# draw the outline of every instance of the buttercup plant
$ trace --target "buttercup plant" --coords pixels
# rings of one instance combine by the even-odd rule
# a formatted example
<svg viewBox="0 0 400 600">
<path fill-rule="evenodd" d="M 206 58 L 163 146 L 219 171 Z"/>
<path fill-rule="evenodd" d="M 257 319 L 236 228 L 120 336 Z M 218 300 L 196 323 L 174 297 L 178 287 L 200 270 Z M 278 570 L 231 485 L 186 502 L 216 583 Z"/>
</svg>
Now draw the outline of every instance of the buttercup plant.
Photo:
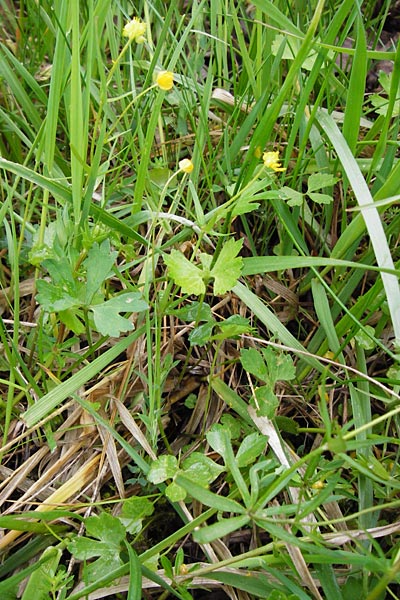
<svg viewBox="0 0 400 600">
<path fill-rule="evenodd" d="M 393 73 L 379 97 L 364 94 L 366 74 L 372 61 L 378 60 L 387 16 L 393 17 L 397 2 L 318 1 L 306 3 L 279 0 L 171 2 L 46 2 L 3 2 L 0 53 L 0 414 L 1 453 L 0 535 L 0 598 L 78 600 L 91 597 L 178 598 L 185 600 L 226 592 L 232 600 L 332 600 L 400 598 L 399 451 L 400 403 L 395 339 L 400 338 L 398 278 L 400 214 L 397 210 L 399 174 L 398 105 L 399 53 L 387 46 L 384 57 L 393 63 Z M 346 55 L 346 69 L 339 69 L 337 55 Z M 353 49 L 345 48 L 345 36 L 355 41 Z"/>
</svg>

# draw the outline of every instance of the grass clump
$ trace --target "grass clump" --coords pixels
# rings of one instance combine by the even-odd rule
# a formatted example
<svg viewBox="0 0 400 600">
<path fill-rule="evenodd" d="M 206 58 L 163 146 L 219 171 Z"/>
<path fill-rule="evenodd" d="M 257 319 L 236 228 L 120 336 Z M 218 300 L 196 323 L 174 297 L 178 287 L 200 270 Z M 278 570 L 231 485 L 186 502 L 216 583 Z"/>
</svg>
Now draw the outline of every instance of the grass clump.
<svg viewBox="0 0 400 600">
<path fill-rule="evenodd" d="M 103 0 L 11 3 L 1 1 L 0 88 L 1 250 L 0 293 L 1 484 L 0 593 L 6 599 L 153 598 L 311 599 L 395 598 L 399 597 L 398 451 L 400 308 L 398 233 L 398 97 L 400 70 L 392 24 L 397 12 L 394 3 L 315 2 L 306 4 L 278 2 L 112 3 Z"/>
</svg>

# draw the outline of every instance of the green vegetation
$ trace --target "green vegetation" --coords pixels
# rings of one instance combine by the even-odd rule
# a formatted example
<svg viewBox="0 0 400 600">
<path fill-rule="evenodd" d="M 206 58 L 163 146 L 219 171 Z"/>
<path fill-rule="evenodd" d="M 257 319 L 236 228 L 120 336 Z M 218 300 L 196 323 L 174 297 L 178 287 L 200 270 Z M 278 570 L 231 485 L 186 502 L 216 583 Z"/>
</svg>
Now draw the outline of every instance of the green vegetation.
<svg viewBox="0 0 400 600">
<path fill-rule="evenodd" d="M 211 598 L 290 600 L 400 599 L 399 439 L 400 413 L 399 161 L 398 157 L 400 52 L 387 36 L 393 2 L 343 0 L 146 2 L 95 0 L 0 0 L 0 255 L 0 423 L 1 427 L 0 504 L 0 598 L 31 600 Z"/>
</svg>

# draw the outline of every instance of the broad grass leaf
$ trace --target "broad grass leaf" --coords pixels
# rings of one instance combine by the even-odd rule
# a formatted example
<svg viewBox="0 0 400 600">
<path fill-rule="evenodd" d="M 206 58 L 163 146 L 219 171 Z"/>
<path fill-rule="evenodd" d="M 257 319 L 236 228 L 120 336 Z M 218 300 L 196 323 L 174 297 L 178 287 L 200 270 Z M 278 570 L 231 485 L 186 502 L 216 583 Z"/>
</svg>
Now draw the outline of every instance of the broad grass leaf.
<svg viewBox="0 0 400 600">
<path fill-rule="evenodd" d="M 216 494 L 184 475 L 184 473 L 178 473 L 175 478 L 175 482 L 182 487 L 194 498 L 203 504 L 210 507 L 223 512 L 230 512 L 238 514 L 243 514 L 246 512 L 246 508 L 233 499 L 220 495 Z"/>
<path fill-rule="evenodd" d="M 41 558 L 45 560 L 33 574 L 30 577 L 23 594 L 21 600 L 44 600 L 49 598 L 53 585 L 53 579 L 57 570 L 62 554 L 61 549 L 52 547 L 45 548 Z"/>
<path fill-rule="evenodd" d="M 193 540 L 200 544 L 208 543 L 217 539 L 220 539 L 241 528 L 250 522 L 250 517 L 246 515 L 231 517 L 228 519 L 222 519 L 214 524 L 209 526 L 200 528 L 193 532 Z"/>
</svg>

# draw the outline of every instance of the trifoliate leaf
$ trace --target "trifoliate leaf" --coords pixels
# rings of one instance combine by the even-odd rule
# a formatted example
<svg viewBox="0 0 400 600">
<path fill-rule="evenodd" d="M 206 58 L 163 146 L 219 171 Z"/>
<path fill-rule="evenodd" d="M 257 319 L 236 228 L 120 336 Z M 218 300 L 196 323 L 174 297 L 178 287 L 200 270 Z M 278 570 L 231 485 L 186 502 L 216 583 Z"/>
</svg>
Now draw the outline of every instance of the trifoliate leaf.
<svg viewBox="0 0 400 600">
<path fill-rule="evenodd" d="M 182 288 L 183 293 L 199 295 L 205 293 L 206 287 L 203 278 L 202 270 L 189 261 L 182 253 L 174 249 L 172 249 L 170 254 L 164 256 L 164 260 L 168 268 L 170 277 L 174 280 L 174 282 Z"/>
<path fill-rule="evenodd" d="M 201 253 L 200 258 L 202 268 L 193 264 L 181 253 L 173 249 L 169 255 L 165 255 L 164 259 L 169 271 L 170 277 L 174 280 L 177 285 L 181 286 L 183 292 L 190 294 L 204 294 L 206 290 L 206 283 L 210 278 L 214 278 L 214 294 L 217 295 L 223 294 L 233 287 L 237 282 L 242 270 L 243 262 L 242 258 L 237 256 L 243 244 L 243 240 L 236 240 L 230 239 L 224 244 L 213 268 L 210 270 L 213 258 L 211 254 Z"/>
<path fill-rule="evenodd" d="M 236 285 L 237 281 L 241 274 L 243 266 L 243 259 L 237 256 L 241 249 L 243 244 L 243 239 L 237 240 L 229 239 L 223 246 L 215 264 L 211 271 L 211 274 L 214 279 L 214 294 L 219 295 L 225 293 Z"/>
<path fill-rule="evenodd" d="M 108 335 L 112 337 L 118 337 L 121 332 L 130 331 L 134 329 L 133 324 L 127 319 L 117 314 L 121 312 L 127 313 L 140 312 L 147 309 L 148 305 L 143 299 L 140 293 L 136 292 L 131 292 L 116 296 L 103 303 L 91 306 L 90 309 L 93 313 L 94 322 L 97 330 L 103 335 Z"/>
</svg>

